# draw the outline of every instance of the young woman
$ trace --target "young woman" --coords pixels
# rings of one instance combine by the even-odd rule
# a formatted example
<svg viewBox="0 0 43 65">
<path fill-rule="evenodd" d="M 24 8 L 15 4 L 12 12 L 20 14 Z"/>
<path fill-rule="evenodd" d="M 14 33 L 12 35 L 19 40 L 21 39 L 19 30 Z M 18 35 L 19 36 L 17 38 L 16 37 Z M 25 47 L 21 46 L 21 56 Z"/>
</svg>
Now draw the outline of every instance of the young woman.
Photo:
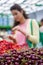
<svg viewBox="0 0 43 65">
<path fill-rule="evenodd" d="M 36 21 L 33 19 L 32 20 L 28 18 L 28 17 L 25 12 L 18 4 L 14 4 L 10 9 L 15 21 L 14 24 L 14 28 L 12 30 L 15 32 L 13 36 L 9 36 L 10 39 L 14 41 L 15 40 L 17 44 L 22 46 L 26 46 L 26 49 L 28 47 L 26 39 L 29 39 L 27 40 L 31 42 L 31 46 L 29 42 L 28 45 L 29 43 L 29 47 L 34 47 L 34 43 L 36 46 L 36 43 L 39 43 L 39 27 Z M 31 26 L 30 22 L 31 24 L 32 22 L 32 27 Z M 33 32 L 33 34 L 30 33 Z M 33 30 L 30 29 L 32 28 Z"/>
<path fill-rule="evenodd" d="M 1 54 L 4 53 L 9 50 L 14 49 L 19 50 L 20 48 L 21 51 L 26 50 L 28 50 L 29 46 L 30 48 L 35 47 L 36 47 L 37 44 L 35 43 L 39 43 L 39 27 L 37 23 L 34 19 L 29 19 L 25 12 L 18 4 L 14 4 L 10 9 L 15 21 L 14 24 L 13 30 L 12 28 L 13 34 L 7 37 L 13 41 L 11 42 L 10 43 L 7 39 L 7 41 L 5 40 L 0 41 L 0 52 Z"/>
</svg>

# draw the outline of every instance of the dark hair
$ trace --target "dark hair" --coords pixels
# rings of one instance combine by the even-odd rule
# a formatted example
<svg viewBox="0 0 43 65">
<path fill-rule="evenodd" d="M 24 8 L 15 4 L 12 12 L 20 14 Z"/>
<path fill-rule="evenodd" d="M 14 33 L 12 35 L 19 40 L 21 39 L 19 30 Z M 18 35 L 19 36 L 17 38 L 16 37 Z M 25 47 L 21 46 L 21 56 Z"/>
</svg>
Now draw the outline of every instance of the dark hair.
<svg viewBox="0 0 43 65">
<path fill-rule="evenodd" d="M 43 22 L 43 19 L 41 19 L 41 22 Z"/>
<path fill-rule="evenodd" d="M 23 11 L 23 16 L 26 18 L 24 19 L 28 19 L 28 16 L 25 12 L 21 7 L 22 6 L 17 5 L 19 4 L 15 4 L 10 8 L 11 12 L 13 10 L 17 10 L 21 12 L 22 9 Z M 14 26 L 17 26 L 19 23 L 20 25 L 20 23 L 16 21 L 14 24 Z"/>
</svg>

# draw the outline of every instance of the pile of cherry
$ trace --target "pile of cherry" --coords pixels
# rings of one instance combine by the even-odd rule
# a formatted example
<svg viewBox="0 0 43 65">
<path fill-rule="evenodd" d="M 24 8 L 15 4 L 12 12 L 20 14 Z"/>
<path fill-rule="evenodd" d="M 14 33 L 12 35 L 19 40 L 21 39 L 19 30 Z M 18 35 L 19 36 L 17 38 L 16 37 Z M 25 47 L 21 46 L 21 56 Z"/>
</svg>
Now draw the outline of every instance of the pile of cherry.
<svg viewBox="0 0 43 65">
<path fill-rule="evenodd" d="M 0 65 L 43 65 L 43 48 L 38 49 L 34 48 L 30 48 L 26 51 L 23 51 L 19 52 L 21 51 L 12 50 L 6 53 L 2 54 L 0 54 Z"/>
<path fill-rule="evenodd" d="M 15 43 L 6 41 L 7 40 L 3 40 L 1 41 L 0 42 L 0 54 L 3 54 L 7 52 L 7 51 L 12 49 L 19 50 L 21 49 L 21 47 Z"/>
</svg>

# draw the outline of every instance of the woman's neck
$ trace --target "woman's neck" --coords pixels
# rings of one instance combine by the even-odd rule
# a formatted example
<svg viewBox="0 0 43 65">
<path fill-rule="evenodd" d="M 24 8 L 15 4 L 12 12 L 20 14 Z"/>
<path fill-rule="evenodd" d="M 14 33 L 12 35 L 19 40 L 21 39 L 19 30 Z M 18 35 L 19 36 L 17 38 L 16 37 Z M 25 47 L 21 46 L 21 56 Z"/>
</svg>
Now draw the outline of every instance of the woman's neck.
<svg viewBox="0 0 43 65">
<path fill-rule="evenodd" d="M 21 24 L 25 23 L 26 19 L 23 17 L 22 19 L 21 17 L 20 24 Z"/>
</svg>

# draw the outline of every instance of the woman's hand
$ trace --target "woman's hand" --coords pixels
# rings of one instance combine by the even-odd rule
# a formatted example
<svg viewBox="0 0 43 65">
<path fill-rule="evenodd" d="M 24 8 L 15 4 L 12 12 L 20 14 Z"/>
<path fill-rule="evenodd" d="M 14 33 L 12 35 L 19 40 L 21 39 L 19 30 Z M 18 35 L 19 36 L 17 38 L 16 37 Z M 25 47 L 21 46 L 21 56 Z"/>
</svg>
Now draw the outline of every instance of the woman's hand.
<svg viewBox="0 0 43 65">
<path fill-rule="evenodd" d="M 18 31 L 22 33 L 22 34 L 26 36 L 26 33 L 19 29 L 15 28 L 11 29 L 14 31 Z"/>
<path fill-rule="evenodd" d="M 29 34 L 28 36 L 26 33 L 19 29 L 15 28 L 11 29 L 14 31 L 16 31 L 16 30 L 21 32 L 22 34 L 26 36 L 26 38 L 29 38 Z"/>
<path fill-rule="evenodd" d="M 18 43 L 15 41 L 17 40 L 12 37 L 14 36 L 9 36 L 7 37 L 15 43 Z"/>
</svg>

